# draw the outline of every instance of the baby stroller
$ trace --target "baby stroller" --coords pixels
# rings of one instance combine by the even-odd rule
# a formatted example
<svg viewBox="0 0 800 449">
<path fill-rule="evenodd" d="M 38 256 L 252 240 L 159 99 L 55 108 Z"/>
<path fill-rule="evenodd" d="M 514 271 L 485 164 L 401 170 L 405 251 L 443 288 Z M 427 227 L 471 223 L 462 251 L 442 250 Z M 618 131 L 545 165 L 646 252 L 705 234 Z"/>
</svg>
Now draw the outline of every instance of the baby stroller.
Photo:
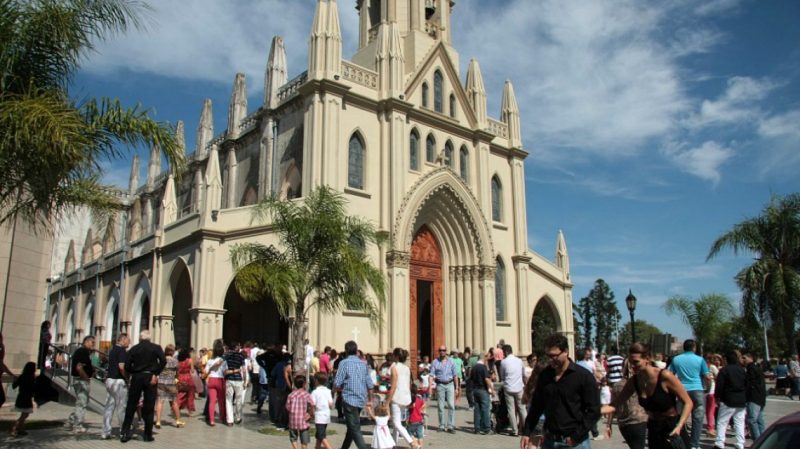
<svg viewBox="0 0 800 449">
<path fill-rule="evenodd" d="M 503 388 L 501 383 L 496 383 L 494 389 L 495 393 L 491 399 L 492 401 L 491 412 L 494 417 L 494 430 L 497 434 L 511 427 L 510 426 L 510 420 L 508 414 L 508 410 L 506 405 L 505 396 L 503 393 Z"/>
</svg>

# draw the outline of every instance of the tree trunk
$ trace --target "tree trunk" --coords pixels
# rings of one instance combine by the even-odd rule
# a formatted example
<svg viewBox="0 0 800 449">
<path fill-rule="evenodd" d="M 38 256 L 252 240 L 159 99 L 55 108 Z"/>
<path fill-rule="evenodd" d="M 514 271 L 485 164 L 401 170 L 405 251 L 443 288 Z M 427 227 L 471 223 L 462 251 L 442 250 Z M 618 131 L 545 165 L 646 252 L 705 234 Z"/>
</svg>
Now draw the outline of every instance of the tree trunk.
<svg viewBox="0 0 800 449">
<path fill-rule="evenodd" d="M 296 311 L 293 327 L 293 336 L 292 347 L 293 359 L 293 375 L 301 374 L 305 374 L 306 370 L 305 359 L 305 354 L 306 352 L 304 342 L 306 338 L 307 328 L 306 318 L 302 313 L 302 308 Z"/>
</svg>

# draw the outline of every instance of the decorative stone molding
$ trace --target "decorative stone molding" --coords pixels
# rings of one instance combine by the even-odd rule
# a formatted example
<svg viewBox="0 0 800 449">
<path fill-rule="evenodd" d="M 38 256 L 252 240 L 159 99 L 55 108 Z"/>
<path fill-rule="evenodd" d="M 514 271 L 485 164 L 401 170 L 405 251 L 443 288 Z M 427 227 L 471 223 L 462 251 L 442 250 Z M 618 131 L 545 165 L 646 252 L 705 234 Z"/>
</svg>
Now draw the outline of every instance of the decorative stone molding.
<svg viewBox="0 0 800 449">
<path fill-rule="evenodd" d="M 378 85 L 378 75 L 377 73 L 346 61 L 342 61 L 342 77 L 355 83 L 371 89 L 377 89 Z"/>
<path fill-rule="evenodd" d="M 495 276 L 496 268 L 493 266 L 480 266 L 480 281 L 495 281 Z"/>
<path fill-rule="evenodd" d="M 392 250 L 387 253 L 386 257 L 386 261 L 389 268 L 408 268 L 410 261 L 410 253 L 396 250 Z"/>
</svg>

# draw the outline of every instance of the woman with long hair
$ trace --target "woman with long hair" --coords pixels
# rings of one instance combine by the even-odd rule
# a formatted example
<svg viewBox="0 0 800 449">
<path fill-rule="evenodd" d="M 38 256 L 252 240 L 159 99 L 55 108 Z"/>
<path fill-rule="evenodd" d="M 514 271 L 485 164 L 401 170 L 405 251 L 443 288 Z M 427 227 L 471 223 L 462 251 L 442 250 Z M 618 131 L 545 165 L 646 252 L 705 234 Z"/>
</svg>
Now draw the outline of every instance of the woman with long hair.
<svg viewBox="0 0 800 449">
<path fill-rule="evenodd" d="M 180 412 L 176 398 L 177 394 L 176 379 L 178 365 L 178 361 L 174 356 L 176 348 L 173 344 L 168 344 L 164 350 L 166 364 L 164 368 L 158 376 L 158 398 L 156 402 L 155 413 L 155 428 L 161 429 L 161 416 L 165 402 L 169 402 L 171 408 L 175 417 L 175 427 L 180 428 L 185 426 L 185 422 L 180 419 Z"/>
<path fill-rule="evenodd" d="M 386 400 L 391 406 L 391 419 L 394 428 L 399 434 L 403 438 L 410 444 L 412 449 L 416 449 L 420 446 L 411 436 L 402 423 L 402 410 L 411 404 L 411 373 L 410 368 L 405 364 L 409 352 L 399 347 L 394 349 L 391 355 L 394 361 L 390 367 L 390 388 Z"/>
<path fill-rule="evenodd" d="M 608 427 L 611 428 L 611 419 L 616 416 L 619 429 L 622 436 L 631 449 L 644 449 L 647 441 L 647 428 L 648 414 L 639 403 L 637 396 L 630 395 L 627 401 L 620 403 L 615 413 L 609 415 Z M 622 393 L 625 386 L 629 383 L 635 381 L 633 371 L 628 360 L 623 363 L 623 379 L 615 383 L 612 387 L 612 400 Z"/>
<path fill-rule="evenodd" d="M 33 399 L 35 384 L 35 378 L 36 364 L 33 362 L 28 362 L 24 367 L 20 376 L 15 379 L 11 387 L 20 389 L 15 402 L 15 411 L 20 412 L 20 417 L 14 423 L 11 430 L 12 437 L 28 435 L 24 428 L 25 422 L 29 415 L 33 413 L 34 409 L 33 404 Z"/>
<path fill-rule="evenodd" d="M 226 421 L 225 393 L 226 389 L 225 386 L 224 373 L 227 369 L 227 364 L 223 358 L 224 352 L 223 340 L 219 339 L 214 342 L 211 356 L 208 361 L 205 368 L 205 372 L 207 376 L 207 400 L 208 424 L 215 427 L 215 407 L 218 403 L 220 419 L 224 422 Z"/>
<path fill-rule="evenodd" d="M 179 410 L 185 408 L 188 410 L 188 415 L 191 417 L 195 411 L 195 407 L 194 400 L 196 392 L 194 378 L 195 372 L 192 357 L 193 348 L 187 348 L 179 351 L 177 359 L 178 360 L 177 373 L 177 402 Z"/>
<path fill-rule="evenodd" d="M 707 428 L 707 433 L 711 436 L 716 436 L 715 425 L 715 418 L 718 405 L 717 405 L 715 393 L 716 378 L 719 373 L 719 356 L 716 354 L 708 354 L 706 358 L 706 362 L 708 366 L 710 377 L 710 383 L 708 391 L 705 397 L 705 408 Z"/>
<path fill-rule="evenodd" d="M 628 381 L 620 393 L 612 402 L 612 410 L 604 410 L 603 413 L 613 412 L 629 399 L 635 393 L 639 403 L 648 413 L 647 428 L 649 449 L 671 449 L 671 439 L 682 438 L 686 444 L 689 438 L 684 426 L 691 413 L 693 403 L 686 390 L 676 376 L 668 370 L 654 367 L 649 346 L 641 343 L 635 343 L 630 346 L 628 360 L 634 373 L 633 377 Z M 682 413 L 678 413 L 677 403 L 679 399 L 683 404 Z"/>
</svg>

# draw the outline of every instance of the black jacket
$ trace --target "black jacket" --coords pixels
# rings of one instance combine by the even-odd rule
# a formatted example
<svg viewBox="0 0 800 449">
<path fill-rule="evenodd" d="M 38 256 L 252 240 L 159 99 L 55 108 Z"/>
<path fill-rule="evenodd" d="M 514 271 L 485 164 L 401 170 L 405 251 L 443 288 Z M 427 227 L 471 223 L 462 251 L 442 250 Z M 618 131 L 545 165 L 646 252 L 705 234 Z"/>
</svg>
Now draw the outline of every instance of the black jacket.
<svg viewBox="0 0 800 449">
<path fill-rule="evenodd" d="M 723 403 L 729 407 L 740 408 L 746 406 L 747 398 L 747 394 L 746 371 L 738 364 L 736 365 L 728 365 L 722 368 L 719 373 L 716 380 L 715 396 L 716 400 Z"/>
<path fill-rule="evenodd" d="M 751 402 L 756 404 L 763 408 L 766 403 L 766 390 L 765 379 L 763 373 L 756 363 L 751 363 L 746 370 L 746 394 L 747 402 Z"/>
</svg>

